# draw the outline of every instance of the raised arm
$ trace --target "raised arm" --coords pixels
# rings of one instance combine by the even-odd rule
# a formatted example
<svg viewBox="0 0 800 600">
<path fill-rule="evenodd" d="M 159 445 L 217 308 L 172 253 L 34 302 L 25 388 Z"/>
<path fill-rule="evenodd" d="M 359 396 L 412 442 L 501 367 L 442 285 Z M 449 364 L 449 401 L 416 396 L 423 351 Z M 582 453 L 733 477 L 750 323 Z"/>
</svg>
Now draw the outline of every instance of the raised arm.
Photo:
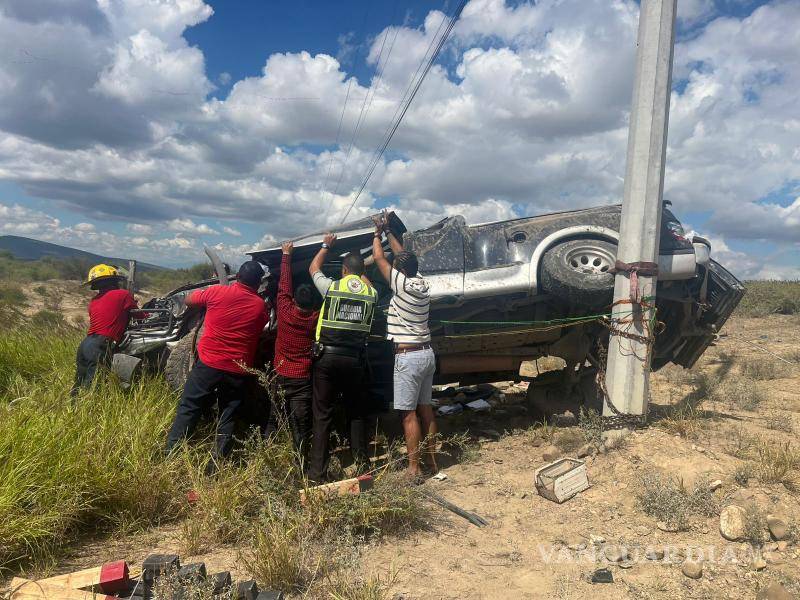
<svg viewBox="0 0 800 600">
<path fill-rule="evenodd" d="M 389 242 L 392 252 L 395 256 L 404 250 L 402 242 L 398 240 L 388 227 L 386 229 L 387 238 Z"/>
<path fill-rule="evenodd" d="M 336 234 L 329 233 L 324 236 L 322 246 L 312 261 L 309 267 L 309 272 L 312 277 L 318 272 L 320 272 L 328 254 L 330 248 L 332 247 L 336 240 Z"/>
<path fill-rule="evenodd" d="M 290 240 L 282 244 L 282 256 L 280 276 L 277 298 L 277 308 L 279 315 L 286 309 L 290 307 L 293 300 L 293 287 L 291 265 L 291 255 L 293 251 L 293 244 Z"/>
<path fill-rule="evenodd" d="M 375 221 L 376 227 L 372 247 L 372 254 L 375 264 L 379 271 L 386 281 L 389 281 L 391 270 L 391 266 L 385 255 L 382 245 L 382 224 L 377 220 Z"/>
</svg>

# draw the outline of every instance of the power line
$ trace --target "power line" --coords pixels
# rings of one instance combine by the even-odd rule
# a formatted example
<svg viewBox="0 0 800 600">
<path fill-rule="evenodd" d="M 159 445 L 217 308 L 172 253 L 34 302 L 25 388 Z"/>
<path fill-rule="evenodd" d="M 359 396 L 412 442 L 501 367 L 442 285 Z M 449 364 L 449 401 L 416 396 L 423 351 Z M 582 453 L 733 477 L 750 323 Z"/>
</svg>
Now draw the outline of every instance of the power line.
<svg viewBox="0 0 800 600">
<path fill-rule="evenodd" d="M 371 106 L 372 102 L 367 107 L 367 101 L 372 91 L 372 99 L 382 78 L 383 72 L 390 57 L 394 44 L 394 39 L 391 45 L 385 61 L 382 68 L 380 66 L 388 35 L 384 35 L 377 60 L 378 72 L 376 78 L 371 83 L 365 94 L 357 121 L 356 122 L 347 152 L 331 200 L 331 205 L 335 198 L 340 186 L 359 131 L 361 126 L 364 122 Z M 396 12 L 397 4 L 397 0 L 394 6 L 393 19 Z"/>
<path fill-rule="evenodd" d="M 403 119 L 427 74 L 436 60 L 450 34 L 461 14 L 468 0 L 461 0 L 460 4 L 449 21 L 447 27 L 439 40 L 435 50 L 426 64 L 410 95 L 405 103 L 399 116 L 396 121 L 390 128 L 387 136 L 384 142 L 379 148 L 369 166 L 365 177 L 353 201 L 342 219 L 342 223 L 346 220 L 369 181 L 378 163 Z"/>
</svg>

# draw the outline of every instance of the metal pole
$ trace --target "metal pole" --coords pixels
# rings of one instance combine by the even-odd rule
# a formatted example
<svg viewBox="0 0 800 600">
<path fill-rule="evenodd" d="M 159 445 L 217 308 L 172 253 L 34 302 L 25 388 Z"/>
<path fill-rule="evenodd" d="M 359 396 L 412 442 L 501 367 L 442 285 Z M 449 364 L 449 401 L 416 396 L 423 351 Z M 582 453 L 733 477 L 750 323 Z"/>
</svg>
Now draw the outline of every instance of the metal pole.
<svg viewBox="0 0 800 600">
<path fill-rule="evenodd" d="M 128 277 L 128 283 L 127 288 L 132 294 L 135 290 L 136 269 L 137 265 L 136 260 L 129 260 Z"/>
<path fill-rule="evenodd" d="M 641 0 L 637 58 L 629 131 L 624 192 L 617 260 L 625 263 L 658 262 L 662 201 L 674 38 L 674 26 L 677 0 Z M 623 328 L 627 336 L 621 336 L 612 329 L 609 345 L 605 381 L 607 396 L 603 411 L 603 416 L 646 416 L 649 392 L 650 358 L 648 344 L 642 339 L 648 335 L 647 323 L 653 311 L 632 301 L 632 274 L 625 269 L 616 273 L 612 317 L 629 321 L 615 326 L 616 330 Z M 638 274 L 638 285 L 642 296 L 651 298 L 648 303 L 654 303 L 656 275 Z"/>
</svg>

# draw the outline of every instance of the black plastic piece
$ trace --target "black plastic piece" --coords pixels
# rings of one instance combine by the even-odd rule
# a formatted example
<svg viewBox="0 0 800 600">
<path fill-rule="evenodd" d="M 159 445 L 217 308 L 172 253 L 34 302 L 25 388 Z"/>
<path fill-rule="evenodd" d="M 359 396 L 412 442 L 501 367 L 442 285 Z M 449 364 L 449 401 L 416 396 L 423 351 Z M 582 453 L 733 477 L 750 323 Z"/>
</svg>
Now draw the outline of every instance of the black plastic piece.
<svg viewBox="0 0 800 600">
<path fill-rule="evenodd" d="M 255 580 L 249 580 L 247 581 L 239 582 L 236 591 L 236 600 L 256 600 L 259 594 L 259 588 Z"/>
</svg>

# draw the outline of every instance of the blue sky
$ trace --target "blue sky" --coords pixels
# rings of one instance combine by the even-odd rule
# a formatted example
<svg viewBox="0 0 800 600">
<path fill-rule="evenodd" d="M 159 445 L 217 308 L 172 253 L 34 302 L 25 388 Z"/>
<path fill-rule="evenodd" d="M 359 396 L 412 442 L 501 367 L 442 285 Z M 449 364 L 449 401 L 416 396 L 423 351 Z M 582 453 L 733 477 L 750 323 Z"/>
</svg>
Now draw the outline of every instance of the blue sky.
<svg viewBox="0 0 800 600">
<path fill-rule="evenodd" d="M 172 265 L 202 261 L 202 245 L 214 245 L 234 262 L 247 250 L 335 222 L 348 208 L 412 75 L 439 29 L 442 7 L 451 12 L 455 4 L 396 0 L 325 2 L 206 1 L 73 0 L 48 8 L 46 3 L 6 0 L 0 7 L 0 231 Z M 352 214 L 359 215 L 388 205 L 415 227 L 458 213 L 475 222 L 621 201 L 638 6 L 622 0 L 543 0 L 537 3 L 471 0 L 438 65 L 430 75 Z M 685 224 L 712 239 L 715 255 L 744 277 L 797 277 L 800 273 L 800 110 L 800 10 L 795 2 L 680 0 L 665 194 Z"/>
</svg>

